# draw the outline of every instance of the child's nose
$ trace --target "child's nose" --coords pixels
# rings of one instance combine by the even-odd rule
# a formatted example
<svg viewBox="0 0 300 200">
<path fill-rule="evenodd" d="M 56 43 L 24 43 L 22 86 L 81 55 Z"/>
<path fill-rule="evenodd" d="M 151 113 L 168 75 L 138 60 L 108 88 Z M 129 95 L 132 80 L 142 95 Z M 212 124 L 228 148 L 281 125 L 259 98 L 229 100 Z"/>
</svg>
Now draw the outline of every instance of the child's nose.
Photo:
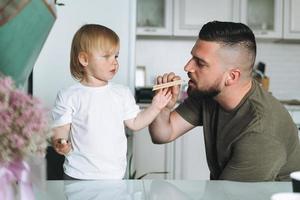
<svg viewBox="0 0 300 200">
<path fill-rule="evenodd" d="M 113 58 L 113 63 L 114 65 L 118 65 L 118 61 L 117 58 Z"/>
</svg>

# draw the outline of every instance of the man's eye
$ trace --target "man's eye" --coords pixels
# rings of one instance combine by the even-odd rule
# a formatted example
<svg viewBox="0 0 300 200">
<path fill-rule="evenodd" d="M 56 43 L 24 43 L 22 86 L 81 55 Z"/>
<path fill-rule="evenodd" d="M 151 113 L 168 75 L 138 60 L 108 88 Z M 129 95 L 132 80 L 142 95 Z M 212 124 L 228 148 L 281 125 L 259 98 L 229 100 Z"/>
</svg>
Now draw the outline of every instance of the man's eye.
<svg viewBox="0 0 300 200">
<path fill-rule="evenodd" d="M 120 55 L 115 55 L 115 59 L 117 59 L 119 56 Z"/>
<path fill-rule="evenodd" d="M 204 65 L 204 63 L 200 61 L 200 63 L 198 60 L 197 64 L 199 67 L 203 67 Z"/>
<path fill-rule="evenodd" d="M 199 67 L 203 67 L 204 65 L 204 63 L 200 60 L 198 58 L 194 58 L 194 60 L 197 66 Z"/>
</svg>

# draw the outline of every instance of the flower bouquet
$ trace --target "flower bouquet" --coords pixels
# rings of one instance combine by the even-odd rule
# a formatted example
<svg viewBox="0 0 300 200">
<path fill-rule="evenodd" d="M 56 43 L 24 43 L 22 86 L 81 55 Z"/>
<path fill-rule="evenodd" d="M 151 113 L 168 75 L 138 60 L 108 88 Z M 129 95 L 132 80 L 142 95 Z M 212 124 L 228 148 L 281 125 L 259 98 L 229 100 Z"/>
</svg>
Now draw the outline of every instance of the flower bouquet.
<svg viewBox="0 0 300 200">
<path fill-rule="evenodd" d="M 39 100 L 31 96 L 20 90 L 15 88 L 14 83 L 10 77 L 0 77 L 0 199 L 14 199 L 11 195 L 15 193 L 12 186 L 13 182 L 18 184 L 20 195 L 22 199 L 34 199 L 31 185 L 30 174 L 30 168 L 26 161 L 27 156 L 44 156 L 47 145 L 47 139 L 49 136 L 47 110 L 44 108 Z"/>
</svg>

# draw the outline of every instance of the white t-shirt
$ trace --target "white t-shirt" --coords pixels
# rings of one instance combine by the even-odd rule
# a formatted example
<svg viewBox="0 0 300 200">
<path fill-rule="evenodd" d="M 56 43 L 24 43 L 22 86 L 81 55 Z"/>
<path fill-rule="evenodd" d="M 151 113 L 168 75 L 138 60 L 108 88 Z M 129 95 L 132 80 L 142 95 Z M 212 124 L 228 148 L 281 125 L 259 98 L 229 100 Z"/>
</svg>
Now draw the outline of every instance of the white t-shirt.
<svg viewBox="0 0 300 200">
<path fill-rule="evenodd" d="M 126 169 L 127 140 L 125 133 L 124 120 L 135 118 L 140 111 L 130 90 L 126 87 L 118 84 L 110 83 L 101 87 L 87 87 L 79 83 L 59 92 L 56 99 L 55 105 L 52 111 L 53 123 L 52 127 L 56 127 L 71 123 L 70 139 L 73 147 L 73 151 L 67 155 L 64 164 L 64 172 L 69 176 L 80 179 L 123 179 Z"/>
</svg>

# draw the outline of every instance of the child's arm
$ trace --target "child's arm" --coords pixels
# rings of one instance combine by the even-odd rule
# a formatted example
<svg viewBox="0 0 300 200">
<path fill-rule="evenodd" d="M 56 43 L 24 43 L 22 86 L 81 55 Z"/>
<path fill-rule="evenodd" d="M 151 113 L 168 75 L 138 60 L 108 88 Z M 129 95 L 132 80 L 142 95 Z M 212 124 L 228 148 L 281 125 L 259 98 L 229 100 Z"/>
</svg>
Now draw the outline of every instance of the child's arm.
<svg viewBox="0 0 300 200">
<path fill-rule="evenodd" d="M 64 155 L 68 154 L 71 150 L 71 143 L 68 141 L 70 129 L 71 128 L 71 124 L 66 124 L 68 125 L 65 125 L 53 128 L 52 131 L 53 131 L 53 135 L 51 139 L 52 140 L 52 144 L 55 150 L 58 154 Z"/>
<path fill-rule="evenodd" d="M 153 98 L 151 105 L 147 108 L 139 113 L 135 118 L 131 119 L 125 121 L 125 125 L 130 129 L 134 131 L 140 130 L 141 129 L 149 125 L 155 118 L 160 112 L 168 103 L 171 99 L 172 96 L 170 92 L 168 92 L 168 89 L 165 89 L 158 91 L 154 97 Z"/>
</svg>

